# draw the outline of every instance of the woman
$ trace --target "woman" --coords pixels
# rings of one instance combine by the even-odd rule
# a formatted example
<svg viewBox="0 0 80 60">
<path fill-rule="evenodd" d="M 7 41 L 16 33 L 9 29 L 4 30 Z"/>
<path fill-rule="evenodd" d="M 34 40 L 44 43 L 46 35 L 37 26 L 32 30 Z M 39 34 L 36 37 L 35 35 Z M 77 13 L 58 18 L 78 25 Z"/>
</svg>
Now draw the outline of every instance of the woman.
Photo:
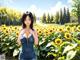
<svg viewBox="0 0 80 60">
<path fill-rule="evenodd" d="M 19 57 L 19 60 L 36 60 L 36 56 L 33 45 L 39 46 L 38 45 L 38 36 L 37 31 L 33 29 L 33 24 L 34 20 L 33 16 L 31 12 L 27 12 L 25 13 L 24 13 L 21 20 L 22 24 L 22 28 L 19 34 L 17 41 L 18 45 L 21 46 L 22 49 L 20 51 L 18 59 Z"/>
</svg>

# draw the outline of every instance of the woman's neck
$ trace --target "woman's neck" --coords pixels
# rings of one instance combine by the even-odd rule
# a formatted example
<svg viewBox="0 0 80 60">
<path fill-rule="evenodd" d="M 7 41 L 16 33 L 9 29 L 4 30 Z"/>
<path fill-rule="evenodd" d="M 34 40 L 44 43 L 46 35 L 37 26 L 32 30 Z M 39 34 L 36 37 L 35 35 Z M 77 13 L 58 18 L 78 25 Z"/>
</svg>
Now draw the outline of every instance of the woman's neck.
<svg viewBox="0 0 80 60">
<path fill-rule="evenodd" d="M 28 26 L 27 25 L 26 30 L 30 30 L 30 27 Z"/>
</svg>

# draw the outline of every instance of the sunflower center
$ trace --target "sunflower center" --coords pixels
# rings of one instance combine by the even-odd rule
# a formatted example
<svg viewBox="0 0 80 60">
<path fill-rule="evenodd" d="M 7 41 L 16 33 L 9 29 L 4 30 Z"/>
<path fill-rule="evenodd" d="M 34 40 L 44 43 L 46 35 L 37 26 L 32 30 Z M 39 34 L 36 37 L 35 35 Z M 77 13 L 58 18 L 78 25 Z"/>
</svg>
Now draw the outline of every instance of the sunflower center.
<svg viewBox="0 0 80 60">
<path fill-rule="evenodd" d="M 52 30 L 49 31 L 52 32 Z"/>
<path fill-rule="evenodd" d="M 60 43 L 60 41 L 57 41 L 57 43 Z"/>
<path fill-rule="evenodd" d="M 66 36 L 69 38 L 69 35 Z"/>
</svg>

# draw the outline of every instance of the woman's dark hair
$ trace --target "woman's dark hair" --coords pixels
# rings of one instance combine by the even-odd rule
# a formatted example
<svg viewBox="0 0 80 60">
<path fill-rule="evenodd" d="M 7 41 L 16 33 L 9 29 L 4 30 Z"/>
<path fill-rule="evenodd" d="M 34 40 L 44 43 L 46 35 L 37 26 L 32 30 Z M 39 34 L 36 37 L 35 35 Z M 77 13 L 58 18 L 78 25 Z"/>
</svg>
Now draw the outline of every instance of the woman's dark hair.
<svg viewBox="0 0 80 60">
<path fill-rule="evenodd" d="M 33 30 L 34 30 L 33 27 L 34 18 L 32 13 L 27 11 L 26 13 L 23 13 L 23 15 L 21 19 L 22 24 L 22 28 L 26 28 L 26 24 L 24 22 L 27 16 L 29 16 L 31 20 L 30 28 Z"/>
</svg>

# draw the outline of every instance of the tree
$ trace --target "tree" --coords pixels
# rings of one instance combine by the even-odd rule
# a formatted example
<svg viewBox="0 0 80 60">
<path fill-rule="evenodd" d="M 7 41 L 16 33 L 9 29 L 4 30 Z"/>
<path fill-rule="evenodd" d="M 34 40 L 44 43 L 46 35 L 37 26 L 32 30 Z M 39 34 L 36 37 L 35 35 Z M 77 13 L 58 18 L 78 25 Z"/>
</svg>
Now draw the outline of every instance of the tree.
<svg viewBox="0 0 80 60">
<path fill-rule="evenodd" d="M 42 17 L 42 22 L 45 23 L 46 23 L 46 14 L 44 13 Z"/>
<path fill-rule="evenodd" d="M 47 18 L 47 22 L 50 23 L 50 16 L 48 12 Z"/>
<path fill-rule="evenodd" d="M 62 9 L 60 9 L 60 18 L 59 23 L 62 24 L 63 24 L 63 18 Z"/>
<path fill-rule="evenodd" d="M 66 18 L 68 24 L 70 21 L 70 15 L 69 8 L 67 8 L 67 17 Z"/>
<path fill-rule="evenodd" d="M 55 21 L 58 25 L 59 21 L 59 12 L 57 12 L 55 17 Z"/>
<path fill-rule="evenodd" d="M 33 14 L 34 20 L 34 22 L 36 22 L 36 18 L 35 14 Z"/>
<path fill-rule="evenodd" d="M 72 4 L 73 9 L 72 12 L 76 13 L 78 20 L 79 25 L 80 23 L 80 0 L 72 0 L 73 2 L 73 6 Z"/>
<path fill-rule="evenodd" d="M 67 17 L 66 19 L 67 16 L 65 6 L 64 8 L 63 19 L 63 24 L 67 23 Z"/>
<path fill-rule="evenodd" d="M 51 16 L 50 23 L 54 23 L 53 22 L 54 19 L 52 18 L 54 18 L 52 14 Z"/>
</svg>

